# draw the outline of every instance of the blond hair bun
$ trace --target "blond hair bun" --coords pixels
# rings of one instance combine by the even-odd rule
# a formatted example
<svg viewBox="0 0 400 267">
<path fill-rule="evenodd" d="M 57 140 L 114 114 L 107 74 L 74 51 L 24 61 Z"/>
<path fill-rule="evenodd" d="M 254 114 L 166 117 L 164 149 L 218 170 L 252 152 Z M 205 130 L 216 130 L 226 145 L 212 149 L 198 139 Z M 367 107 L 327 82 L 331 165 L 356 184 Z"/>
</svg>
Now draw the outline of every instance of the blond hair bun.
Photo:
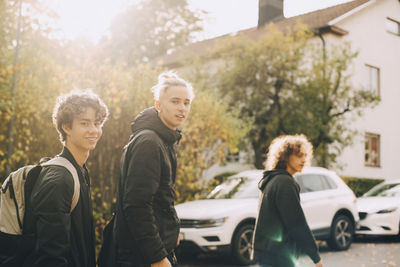
<svg viewBox="0 0 400 267">
<path fill-rule="evenodd" d="M 194 97 L 193 89 L 190 83 L 179 77 L 178 74 L 173 71 L 165 71 L 158 76 L 158 83 L 150 89 L 153 93 L 154 97 L 155 100 L 159 100 L 161 91 L 164 91 L 168 89 L 168 87 L 173 86 L 182 86 L 188 88 L 190 92 L 191 98 L 192 101 Z"/>
</svg>

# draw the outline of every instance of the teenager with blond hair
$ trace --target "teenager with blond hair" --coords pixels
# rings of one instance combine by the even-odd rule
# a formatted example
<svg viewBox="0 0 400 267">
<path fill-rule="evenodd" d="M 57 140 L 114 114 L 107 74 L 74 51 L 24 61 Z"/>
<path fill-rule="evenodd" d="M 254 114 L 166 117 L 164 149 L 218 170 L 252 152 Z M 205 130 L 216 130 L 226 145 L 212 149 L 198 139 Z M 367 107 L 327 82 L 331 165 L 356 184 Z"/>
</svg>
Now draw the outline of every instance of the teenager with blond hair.
<svg viewBox="0 0 400 267">
<path fill-rule="evenodd" d="M 181 132 L 179 128 L 188 117 L 192 101 L 194 97 L 193 90 L 190 84 L 171 71 L 160 74 L 158 83 L 152 89 L 154 95 L 155 105 L 142 111 L 136 118 L 131 126 L 132 132 L 131 138 L 124 150 L 121 163 L 121 173 L 119 181 L 119 188 L 115 221 L 115 232 L 117 248 L 117 258 L 118 266 L 163 267 L 178 266 L 174 251 L 179 243 L 179 221 L 174 207 L 175 193 L 174 185 L 176 177 L 177 166 L 176 147 L 181 137 Z"/>
</svg>

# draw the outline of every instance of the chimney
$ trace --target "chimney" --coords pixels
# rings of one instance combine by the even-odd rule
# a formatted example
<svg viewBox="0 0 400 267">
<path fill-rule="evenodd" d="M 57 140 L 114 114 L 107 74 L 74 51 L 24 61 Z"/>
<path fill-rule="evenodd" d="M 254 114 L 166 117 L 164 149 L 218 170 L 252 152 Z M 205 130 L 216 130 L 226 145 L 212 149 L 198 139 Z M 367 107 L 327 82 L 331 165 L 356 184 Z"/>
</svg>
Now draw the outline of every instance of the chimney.
<svg viewBox="0 0 400 267">
<path fill-rule="evenodd" d="M 262 27 L 270 22 L 283 18 L 283 0 L 259 0 L 259 11 L 258 28 Z"/>
</svg>

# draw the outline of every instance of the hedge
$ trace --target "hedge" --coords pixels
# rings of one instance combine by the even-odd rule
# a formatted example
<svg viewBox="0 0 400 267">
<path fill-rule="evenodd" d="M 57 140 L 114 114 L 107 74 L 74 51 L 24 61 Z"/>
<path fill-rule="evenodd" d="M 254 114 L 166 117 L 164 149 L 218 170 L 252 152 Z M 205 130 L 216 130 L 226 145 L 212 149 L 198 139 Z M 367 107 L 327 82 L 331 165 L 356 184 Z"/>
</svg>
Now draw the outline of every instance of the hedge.
<svg viewBox="0 0 400 267">
<path fill-rule="evenodd" d="M 373 179 L 369 178 L 349 177 L 341 177 L 344 182 L 351 188 L 357 197 L 361 196 L 370 189 L 374 186 L 385 180 L 383 179 Z"/>
</svg>

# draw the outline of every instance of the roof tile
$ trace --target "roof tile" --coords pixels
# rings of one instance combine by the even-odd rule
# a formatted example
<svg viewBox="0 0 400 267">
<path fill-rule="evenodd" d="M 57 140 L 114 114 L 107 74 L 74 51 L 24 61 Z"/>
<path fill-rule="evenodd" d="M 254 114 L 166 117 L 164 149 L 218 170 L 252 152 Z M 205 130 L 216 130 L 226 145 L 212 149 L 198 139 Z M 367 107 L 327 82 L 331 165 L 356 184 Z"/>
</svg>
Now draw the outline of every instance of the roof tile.
<svg viewBox="0 0 400 267">
<path fill-rule="evenodd" d="M 283 18 L 274 22 L 279 29 L 284 30 L 293 26 L 299 21 L 305 24 L 312 29 L 316 29 L 328 26 L 329 22 L 364 4 L 371 0 L 355 0 L 349 2 L 303 14 L 288 18 Z M 156 61 L 161 62 L 162 65 L 172 67 L 177 65 L 177 62 L 184 59 L 185 55 L 195 54 L 198 55 L 202 55 L 206 54 L 208 50 L 212 49 L 217 41 L 232 36 L 232 34 L 228 34 L 222 36 L 190 44 L 188 46 L 180 48 L 171 54 L 163 56 Z M 266 31 L 265 27 L 261 28 L 252 28 L 240 31 L 233 35 L 238 35 L 245 36 L 256 39 L 263 35 Z"/>
</svg>

